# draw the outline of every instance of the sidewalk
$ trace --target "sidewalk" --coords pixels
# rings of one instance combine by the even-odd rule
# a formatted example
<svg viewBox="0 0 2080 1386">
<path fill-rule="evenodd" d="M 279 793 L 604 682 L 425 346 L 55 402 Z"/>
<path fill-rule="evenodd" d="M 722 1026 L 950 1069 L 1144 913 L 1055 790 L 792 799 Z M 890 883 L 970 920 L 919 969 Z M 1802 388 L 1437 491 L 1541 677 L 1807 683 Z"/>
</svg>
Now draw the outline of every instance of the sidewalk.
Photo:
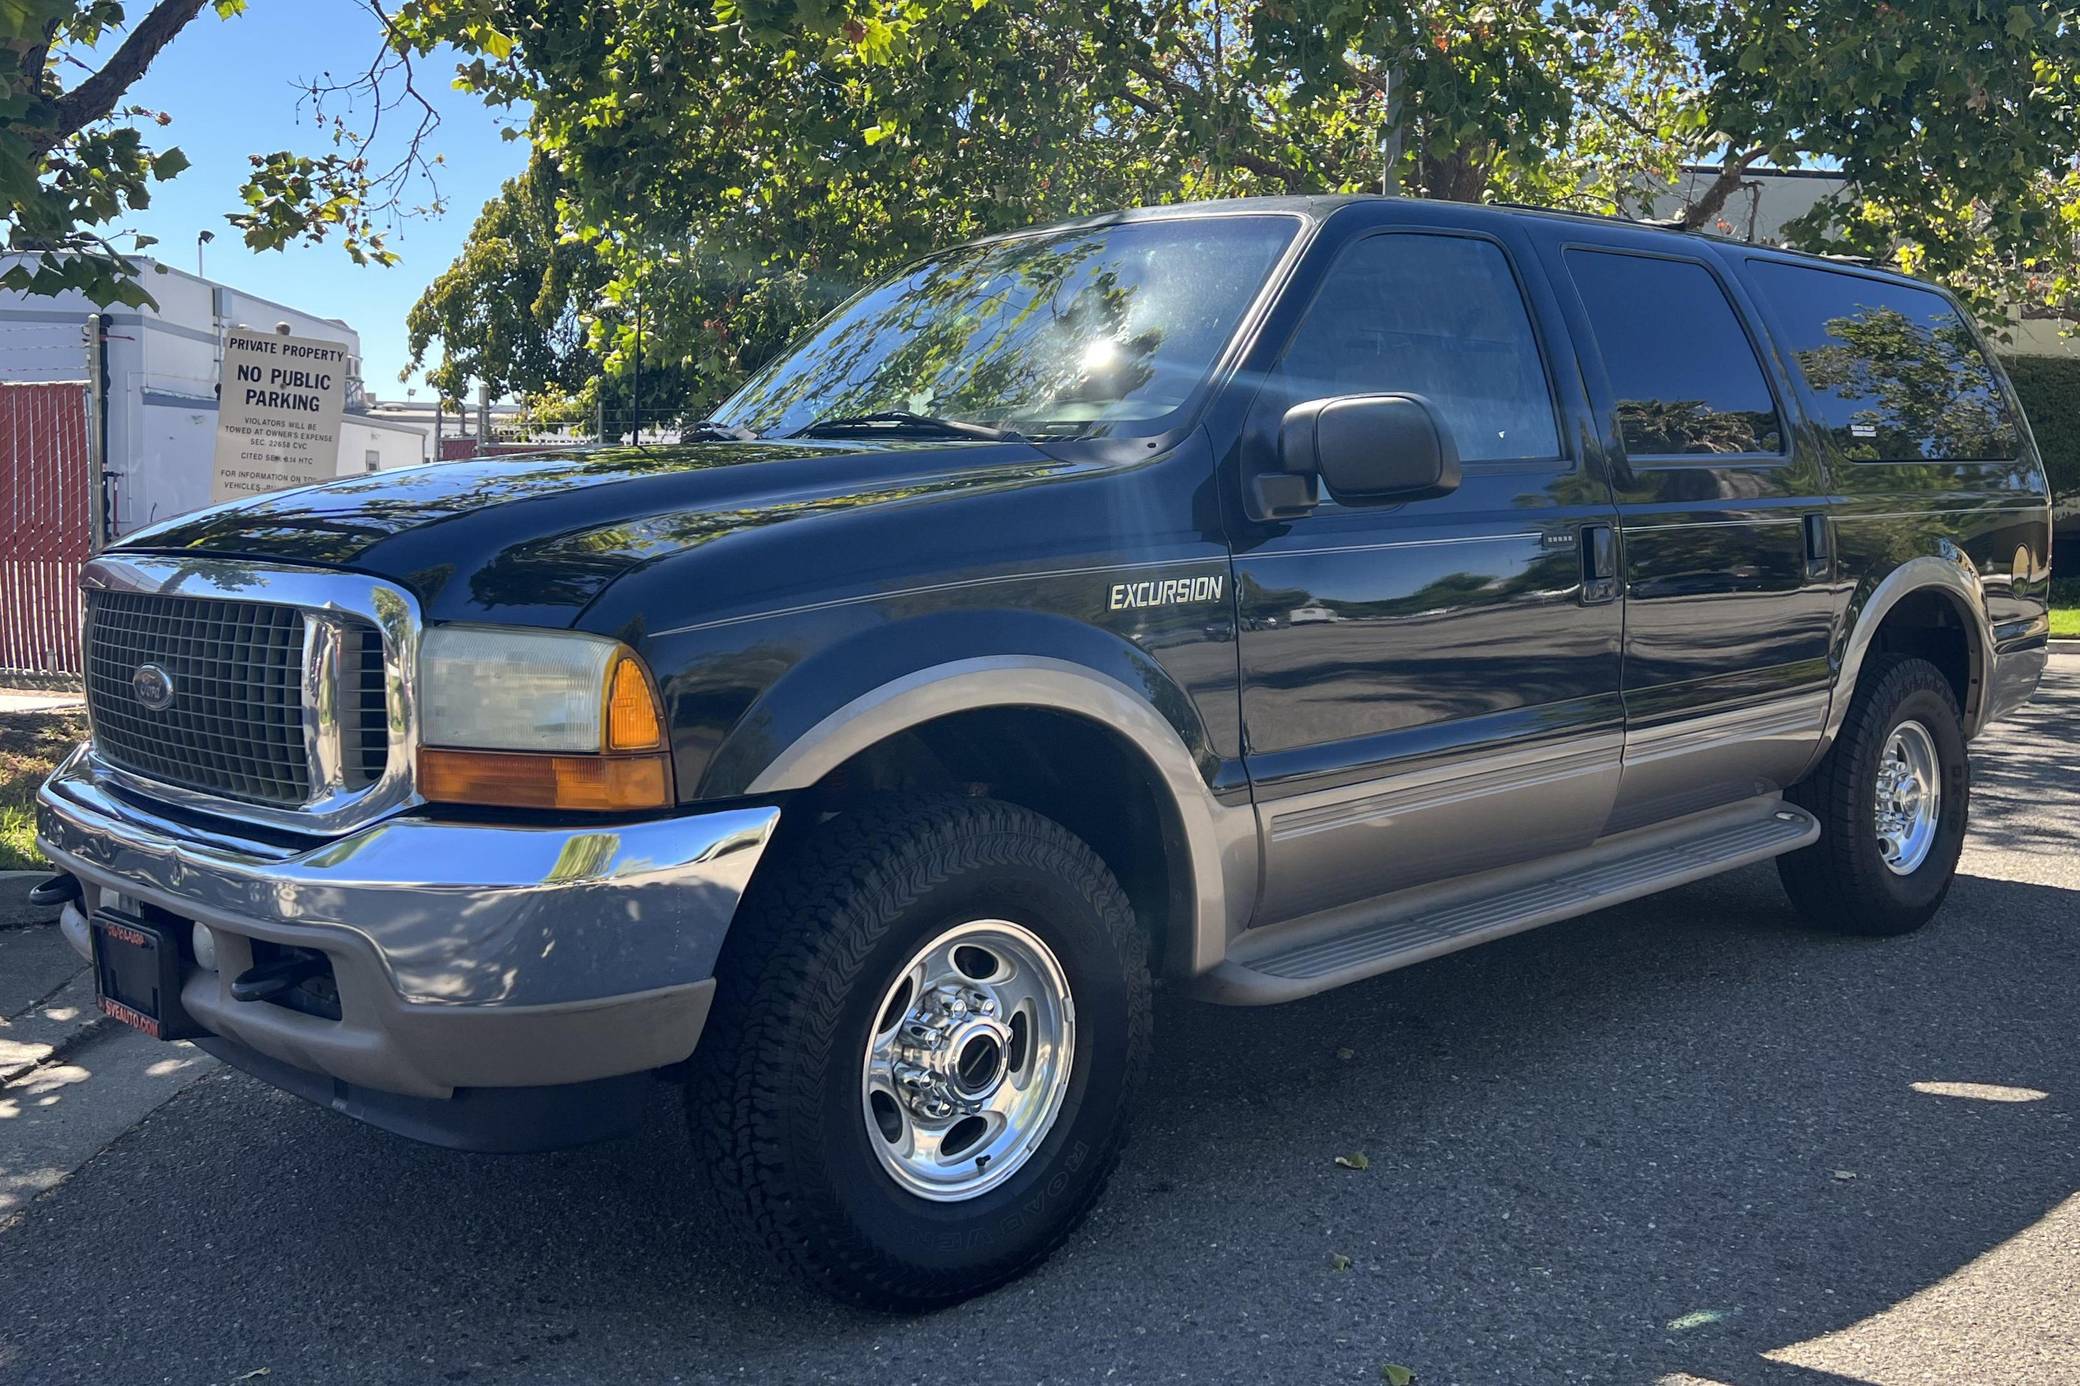
<svg viewBox="0 0 2080 1386">
<path fill-rule="evenodd" d="M 83 695 L 77 691 L 28 689 L 0 687 L 0 714 L 24 712 L 63 710 L 83 706 Z"/>
<path fill-rule="evenodd" d="M 57 912 L 29 907 L 25 895 L 43 873 L 0 873 L 0 1234 L 24 1204 L 52 1188 L 172 1096 L 215 1066 L 215 1061 L 187 1044 L 160 1044 L 105 1017 L 96 1006 L 90 969 L 64 940 L 55 922 Z"/>
</svg>

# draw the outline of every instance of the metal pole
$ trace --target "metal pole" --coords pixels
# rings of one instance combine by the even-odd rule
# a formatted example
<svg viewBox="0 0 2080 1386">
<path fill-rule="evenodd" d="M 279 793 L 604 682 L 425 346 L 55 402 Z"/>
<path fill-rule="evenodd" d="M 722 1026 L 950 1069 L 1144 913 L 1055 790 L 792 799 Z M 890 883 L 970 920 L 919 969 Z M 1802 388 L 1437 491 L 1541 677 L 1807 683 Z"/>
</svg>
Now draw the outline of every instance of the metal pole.
<svg viewBox="0 0 2080 1386">
<path fill-rule="evenodd" d="M 87 418 L 89 507 L 90 511 L 90 552 L 100 553 L 109 538 L 106 443 L 105 316 L 99 313 L 90 313 L 86 319 L 85 342 L 88 387 L 86 400 Z"/>
<path fill-rule="evenodd" d="M 632 393 L 632 410 L 634 426 L 634 441 L 640 445 L 641 417 L 642 318 L 642 294 L 638 286 L 635 299 L 634 359 Z"/>
<path fill-rule="evenodd" d="M 1385 127 L 1382 134 L 1381 156 L 1382 160 L 1381 190 L 1383 195 L 1395 195 L 1399 190 L 1399 168 L 1404 148 L 1402 88 L 1402 71 L 1397 61 L 1385 74 Z"/>
</svg>

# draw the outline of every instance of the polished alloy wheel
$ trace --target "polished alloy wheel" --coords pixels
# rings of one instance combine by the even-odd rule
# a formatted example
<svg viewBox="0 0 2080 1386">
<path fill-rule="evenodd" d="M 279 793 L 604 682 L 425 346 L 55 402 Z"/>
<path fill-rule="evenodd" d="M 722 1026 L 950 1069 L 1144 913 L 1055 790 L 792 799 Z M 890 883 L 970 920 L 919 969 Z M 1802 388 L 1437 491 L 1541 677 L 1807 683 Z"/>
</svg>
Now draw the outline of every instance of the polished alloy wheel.
<svg viewBox="0 0 2080 1386">
<path fill-rule="evenodd" d="M 1876 777 L 1876 828 L 1881 854 L 1887 868 L 1898 875 L 1910 875 L 1925 861 L 1936 840 L 1941 808 L 1941 769 L 1932 734 L 1919 721 L 1904 721 L 1892 731 L 1881 754 Z"/>
<path fill-rule="evenodd" d="M 1068 1086 L 1075 1045 L 1074 1004 L 1060 964 L 1042 939 L 1018 924 L 995 919 L 965 923 L 940 933 L 914 955 L 882 997 L 864 1059 L 861 1092 L 868 1139 L 883 1167 L 905 1190 L 936 1202 L 972 1199 L 1010 1178 L 1044 1141 L 1058 1114 Z"/>
</svg>

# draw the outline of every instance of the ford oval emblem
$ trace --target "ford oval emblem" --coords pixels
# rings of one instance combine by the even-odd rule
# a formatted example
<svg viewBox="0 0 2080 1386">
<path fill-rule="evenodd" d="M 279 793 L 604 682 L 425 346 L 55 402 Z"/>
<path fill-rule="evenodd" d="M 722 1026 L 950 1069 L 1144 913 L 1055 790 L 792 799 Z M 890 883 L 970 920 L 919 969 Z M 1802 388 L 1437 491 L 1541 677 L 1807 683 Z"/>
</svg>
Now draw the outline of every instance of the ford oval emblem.
<svg viewBox="0 0 2080 1386">
<path fill-rule="evenodd" d="M 147 663 L 138 667 L 132 677 L 131 683 L 134 696 L 143 707 L 154 712 L 164 711 L 174 702 L 175 687 L 169 674 L 157 664 Z"/>
</svg>

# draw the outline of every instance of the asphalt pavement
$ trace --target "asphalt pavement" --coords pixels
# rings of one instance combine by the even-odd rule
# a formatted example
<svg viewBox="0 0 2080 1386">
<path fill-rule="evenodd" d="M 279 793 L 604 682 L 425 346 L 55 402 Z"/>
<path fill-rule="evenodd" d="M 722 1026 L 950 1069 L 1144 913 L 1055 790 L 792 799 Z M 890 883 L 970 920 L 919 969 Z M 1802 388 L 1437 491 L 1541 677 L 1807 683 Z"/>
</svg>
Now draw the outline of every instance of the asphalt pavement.
<svg viewBox="0 0 2080 1386">
<path fill-rule="evenodd" d="M 1835 938 L 1801 929 L 1764 866 L 1278 1008 L 1232 1011 L 1164 998 L 1150 1103 L 1111 1195 L 1054 1260 L 1009 1288 L 929 1317 L 886 1317 L 833 1306 L 731 1249 L 687 1176 L 690 1146 L 665 1088 L 640 1139 L 553 1156 L 489 1157 L 439 1152 L 356 1125 L 220 1068 L 195 1081 L 0 1228 L 0 1380 L 28 1382 L 1323 1382 L 1378 1383 L 1389 1363 L 1442 1383 L 2061 1383 L 2080 1381 L 2080 1109 L 2080 657 L 2059 656 L 2038 704 L 1977 747 L 1975 830 L 1950 904 L 1927 930 L 1892 942 Z"/>
</svg>

